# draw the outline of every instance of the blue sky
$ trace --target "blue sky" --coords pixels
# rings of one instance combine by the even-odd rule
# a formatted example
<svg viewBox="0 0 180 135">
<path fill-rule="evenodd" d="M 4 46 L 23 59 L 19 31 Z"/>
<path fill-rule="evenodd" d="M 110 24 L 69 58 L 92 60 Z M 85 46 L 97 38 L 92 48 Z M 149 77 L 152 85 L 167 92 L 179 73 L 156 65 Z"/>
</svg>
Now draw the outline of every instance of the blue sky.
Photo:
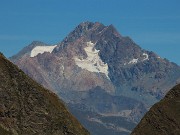
<svg viewBox="0 0 180 135">
<path fill-rule="evenodd" d="M 100 22 L 106 25 L 113 24 L 123 36 L 129 36 L 139 45 L 143 48 L 155 52 L 161 56 L 180 65 L 180 7 L 179 9 L 180 0 L 1 0 L 0 9 L 0 51 L 4 53 L 8 57 L 14 55 L 25 46 L 29 44 L 34 40 L 37 40 L 52 44 L 59 42 L 81 22 L 87 21 Z"/>
</svg>

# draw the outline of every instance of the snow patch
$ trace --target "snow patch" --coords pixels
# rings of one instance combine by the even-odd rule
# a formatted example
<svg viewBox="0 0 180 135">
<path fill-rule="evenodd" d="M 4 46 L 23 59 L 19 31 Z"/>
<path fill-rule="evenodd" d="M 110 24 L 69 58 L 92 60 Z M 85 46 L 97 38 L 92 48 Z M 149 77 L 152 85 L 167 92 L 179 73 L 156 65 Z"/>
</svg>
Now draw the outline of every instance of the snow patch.
<svg viewBox="0 0 180 135">
<path fill-rule="evenodd" d="M 53 45 L 55 46 L 37 46 L 34 48 L 33 49 L 31 52 L 30 57 L 34 57 L 38 55 L 38 54 L 42 54 L 46 52 L 50 52 L 51 53 L 57 45 Z"/>
<path fill-rule="evenodd" d="M 141 54 L 144 56 L 144 59 L 142 60 L 141 61 L 137 58 L 136 60 L 135 58 L 131 60 L 127 63 L 124 63 L 124 65 L 131 64 L 135 64 L 139 62 L 139 61 L 141 62 L 147 60 L 149 60 L 149 55 L 146 53 Z"/>
<path fill-rule="evenodd" d="M 76 65 L 91 72 L 104 73 L 107 77 L 109 80 L 108 73 L 108 65 L 102 61 L 98 54 L 100 50 L 96 50 L 95 48 L 95 44 L 90 41 L 91 42 L 87 42 L 87 47 L 84 48 L 85 51 L 87 55 L 87 58 L 85 59 L 80 59 L 76 57 L 74 58 L 75 60 Z"/>
<path fill-rule="evenodd" d="M 128 64 L 136 64 L 138 61 L 138 59 L 132 59 L 131 62 L 130 60 Z"/>
<path fill-rule="evenodd" d="M 124 63 L 124 67 L 126 65 L 132 64 L 134 64 L 138 63 L 138 59 L 134 59 L 130 60 L 128 63 Z"/>
<path fill-rule="evenodd" d="M 143 53 L 143 55 L 145 58 L 144 57 L 143 61 L 148 60 L 149 60 L 149 55 L 145 53 Z"/>
</svg>

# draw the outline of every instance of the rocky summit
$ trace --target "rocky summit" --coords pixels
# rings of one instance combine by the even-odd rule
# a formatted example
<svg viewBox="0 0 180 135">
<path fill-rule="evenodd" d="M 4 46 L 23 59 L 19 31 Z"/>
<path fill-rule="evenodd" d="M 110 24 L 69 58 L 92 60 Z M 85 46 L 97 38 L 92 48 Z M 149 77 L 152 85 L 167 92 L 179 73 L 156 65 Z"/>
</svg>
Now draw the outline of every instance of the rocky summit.
<svg viewBox="0 0 180 135">
<path fill-rule="evenodd" d="M 59 135 L 89 135 L 88 131 L 81 126 L 81 125 L 68 111 L 63 103 L 55 94 L 44 88 L 26 75 L 25 75 L 23 71 L 9 61 L 0 53 L 0 135 Z"/>
<path fill-rule="evenodd" d="M 180 135 L 180 84 L 170 90 L 166 96 L 159 102 L 153 106 L 150 110 L 144 117 L 132 133 L 132 135 Z"/>
<path fill-rule="evenodd" d="M 167 59 L 162 58 L 153 52 L 148 51 L 143 49 L 132 40 L 131 38 L 122 36 L 113 25 L 106 26 L 98 22 L 84 22 L 80 24 L 62 41 L 53 45 L 49 45 L 38 41 L 33 42 L 16 55 L 9 59 L 17 65 L 27 74 L 45 87 L 50 89 L 58 94 L 63 100 L 71 111 L 93 135 L 114 135 L 121 134 L 128 135 L 137 124 L 150 107 L 164 97 L 168 90 L 174 86 L 178 82 L 180 82 L 180 67 L 174 63 L 169 62 Z M 99 130 L 94 130 L 97 125 Z"/>
</svg>

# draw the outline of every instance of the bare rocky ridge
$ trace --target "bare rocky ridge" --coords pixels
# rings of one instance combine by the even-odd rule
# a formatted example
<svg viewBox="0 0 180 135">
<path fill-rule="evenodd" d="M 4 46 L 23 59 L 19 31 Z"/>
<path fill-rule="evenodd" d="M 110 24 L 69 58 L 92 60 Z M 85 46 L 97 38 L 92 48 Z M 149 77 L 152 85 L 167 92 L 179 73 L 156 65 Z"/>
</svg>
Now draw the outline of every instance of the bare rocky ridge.
<svg viewBox="0 0 180 135">
<path fill-rule="evenodd" d="M 100 134 L 106 135 L 103 131 L 104 130 L 109 131 L 105 132 L 114 135 L 121 133 L 122 134 L 129 134 L 129 132 L 125 132 L 133 129 L 140 120 L 146 111 L 155 103 L 162 99 L 169 89 L 175 85 L 175 83 L 180 81 L 180 67 L 174 63 L 172 63 L 165 59 L 161 58 L 155 53 L 144 50 L 137 45 L 133 40 L 128 37 L 124 37 L 120 34 L 118 32 L 113 25 L 105 26 L 101 23 L 83 22 L 76 27 L 63 41 L 57 44 L 52 53 L 45 52 L 34 57 L 30 57 L 30 55 L 21 55 L 22 53 L 18 54 L 14 57 L 10 58 L 12 62 L 19 66 L 24 72 L 41 84 L 57 93 L 67 104 L 72 113 L 89 129 L 93 132 L 93 135 Z M 132 126 L 126 130 L 119 130 L 124 126 L 120 121 L 118 125 L 118 128 L 109 128 L 101 123 L 95 122 L 102 128 L 101 132 L 94 132 L 93 130 L 91 122 L 86 114 L 92 114 L 94 113 L 101 118 L 106 116 L 108 120 L 104 123 L 111 124 L 114 122 L 109 119 L 112 116 L 126 121 L 131 123 Z M 131 107 L 131 102 L 123 102 L 122 100 L 118 100 L 114 103 L 111 99 L 115 97 L 125 97 L 126 101 L 133 99 L 135 104 Z M 127 117 L 117 116 L 119 112 L 132 112 L 125 116 Z M 103 102 L 99 105 L 100 100 L 97 97 L 104 99 L 108 97 L 109 102 Z M 95 91 L 97 98 L 90 96 L 91 91 Z M 93 49 L 87 49 L 90 43 L 93 45 Z M 83 121 L 81 118 L 83 112 L 86 113 Z M 101 106 L 101 112 L 97 109 L 97 105 Z M 31 48 L 25 52 L 31 52 L 33 48 Z M 109 107 L 109 113 L 105 110 Z M 126 106 L 126 110 L 121 106 Z"/>
<path fill-rule="evenodd" d="M 89 135 L 88 131 L 81 126 L 81 125 L 69 112 L 64 105 L 62 101 L 58 99 L 58 98 L 55 94 L 44 88 L 33 80 L 27 76 L 19 69 L 5 58 L 1 53 L 0 56 L 0 135 L 36 135 L 34 134 L 42 135 Z"/>
<path fill-rule="evenodd" d="M 171 89 L 165 97 L 165 98 L 153 106 L 143 118 L 141 121 L 134 130 L 131 135 L 180 135 L 180 84 Z"/>
</svg>

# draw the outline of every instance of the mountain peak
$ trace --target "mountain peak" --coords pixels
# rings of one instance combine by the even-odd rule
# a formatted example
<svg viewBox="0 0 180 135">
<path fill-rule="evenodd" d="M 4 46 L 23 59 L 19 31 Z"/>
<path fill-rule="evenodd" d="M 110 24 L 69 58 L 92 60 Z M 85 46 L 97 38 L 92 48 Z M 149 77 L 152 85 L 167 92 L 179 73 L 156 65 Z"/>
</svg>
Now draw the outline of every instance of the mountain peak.
<svg viewBox="0 0 180 135">
<path fill-rule="evenodd" d="M 93 22 L 88 21 L 80 23 L 77 27 L 83 27 L 81 28 L 92 29 L 90 28 L 95 27 L 104 26 L 105 27 L 102 23 L 98 22 Z"/>
<path fill-rule="evenodd" d="M 83 22 L 78 25 L 78 27 L 89 28 L 93 26 L 95 24 L 93 22 L 85 21 L 87 22 Z"/>
<path fill-rule="evenodd" d="M 32 41 L 30 45 L 28 46 L 39 45 L 37 46 L 48 45 L 46 43 L 39 41 Z"/>
<path fill-rule="evenodd" d="M 94 36 L 92 35 L 96 36 L 103 35 L 108 35 L 106 34 L 110 35 L 114 35 L 118 37 L 122 37 L 114 26 L 114 25 L 111 24 L 106 26 L 103 24 L 99 22 L 92 22 L 86 21 L 88 22 L 83 22 L 78 25 L 75 30 L 75 31 L 79 32 L 77 31 L 81 31 L 83 35 L 83 33 L 90 34 L 88 33 L 92 33 L 89 35 Z"/>
<path fill-rule="evenodd" d="M 9 58 L 12 60 L 13 59 L 19 60 L 18 59 L 27 54 L 28 56 L 34 47 L 35 48 L 37 46 L 47 46 L 49 45 L 40 41 L 32 41 L 29 45 L 25 47 L 17 54 Z"/>
<path fill-rule="evenodd" d="M 71 43 L 76 41 L 76 40 L 80 38 L 83 39 L 83 40 L 88 42 L 89 41 L 97 42 L 97 40 L 101 37 L 111 36 L 114 35 L 116 37 L 122 37 L 118 32 L 115 27 L 111 24 L 111 25 L 106 26 L 103 24 L 99 22 L 93 22 L 85 21 L 87 22 L 83 22 L 78 25 L 63 41 L 64 42 L 58 43 L 61 44 L 67 44 L 71 42 Z"/>
<path fill-rule="evenodd" d="M 106 27 L 103 31 L 105 32 L 102 32 L 106 35 L 110 36 L 111 35 L 115 35 L 116 37 L 120 37 L 121 38 L 122 37 L 115 27 L 111 24 L 112 25 L 106 26 Z"/>
</svg>

